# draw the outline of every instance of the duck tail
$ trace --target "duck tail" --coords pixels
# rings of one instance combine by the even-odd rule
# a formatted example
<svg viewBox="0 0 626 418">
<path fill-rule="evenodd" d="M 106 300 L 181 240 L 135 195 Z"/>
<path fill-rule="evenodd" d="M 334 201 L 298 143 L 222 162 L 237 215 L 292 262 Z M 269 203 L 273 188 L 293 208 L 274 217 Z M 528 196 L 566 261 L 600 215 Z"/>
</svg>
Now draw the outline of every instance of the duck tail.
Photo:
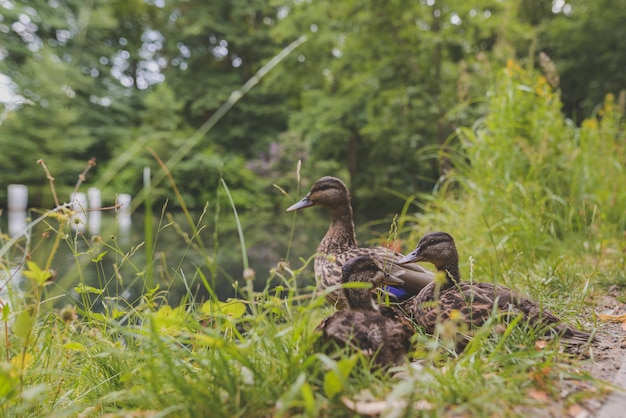
<svg viewBox="0 0 626 418">
<path fill-rule="evenodd" d="M 549 327 L 547 333 L 551 333 L 561 336 L 560 342 L 565 345 L 572 346 L 588 344 L 598 341 L 595 334 L 582 331 L 576 329 L 571 325 L 561 320 L 549 310 L 543 309 L 536 303 L 527 298 L 519 297 L 514 301 L 516 306 L 533 325 L 541 325 Z"/>
<path fill-rule="evenodd" d="M 561 337 L 560 342 L 564 344 L 564 345 L 573 346 L 583 345 L 596 342 L 598 341 L 596 336 L 591 333 L 574 329 L 571 325 L 564 323 L 560 323 L 553 328 Z"/>
</svg>

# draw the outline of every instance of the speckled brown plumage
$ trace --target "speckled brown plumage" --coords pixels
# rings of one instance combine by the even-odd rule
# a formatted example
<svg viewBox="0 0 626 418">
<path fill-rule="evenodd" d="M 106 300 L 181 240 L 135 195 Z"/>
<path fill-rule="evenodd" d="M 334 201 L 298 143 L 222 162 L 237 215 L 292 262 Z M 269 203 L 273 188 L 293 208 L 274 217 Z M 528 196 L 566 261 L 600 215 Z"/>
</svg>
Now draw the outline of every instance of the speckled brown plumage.
<svg viewBox="0 0 626 418">
<path fill-rule="evenodd" d="M 320 291 L 340 283 L 342 266 L 350 259 L 359 256 L 370 256 L 374 258 L 386 269 L 401 277 L 405 283 L 402 287 L 409 295 L 417 294 L 424 286 L 433 280 L 434 275 L 417 264 L 407 264 L 400 268 L 394 263 L 403 256 L 385 247 L 371 247 L 359 248 L 357 243 L 349 192 L 344 183 L 337 178 L 328 176 L 318 179 L 312 186 L 309 193 L 301 200 L 286 210 L 293 211 L 313 206 L 321 206 L 326 208 L 329 212 L 331 220 L 330 226 L 317 248 L 317 254 L 314 260 L 314 268 L 317 286 Z M 347 306 L 341 291 L 335 291 L 328 294 L 327 299 L 341 309 Z"/>
<path fill-rule="evenodd" d="M 414 297 L 406 301 L 405 308 L 414 321 L 428 332 L 433 334 L 437 323 L 450 320 L 451 315 L 461 314 L 459 320 L 471 328 L 480 327 L 492 315 L 495 303 L 499 311 L 523 314 L 529 322 L 550 327 L 552 331 L 561 335 L 561 342 L 572 345 L 583 344 L 592 341 L 591 334 L 577 330 L 570 325 L 561 321 L 550 310 L 542 309 L 538 303 L 516 293 L 505 286 L 488 283 L 465 282 L 461 280 L 458 264 L 458 253 L 453 239 L 449 234 L 442 232 L 433 232 L 422 237 L 416 249 L 399 262 L 416 262 L 421 261 L 433 263 L 438 270 L 444 274 L 444 282 L 434 282 L 426 286 Z M 460 341 L 459 348 L 464 347 L 464 341 Z"/>
<path fill-rule="evenodd" d="M 332 349 L 334 345 L 341 347 L 349 347 L 353 350 L 358 350 L 368 357 L 375 356 L 372 363 L 378 367 L 385 367 L 404 364 L 406 360 L 411 347 L 411 338 L 414 334 L 415 330 L 410 322 L 398 308 L 384 306 L 379 306 L 373 301 L 372 294 L 369 288 L 344 288 L 343 291 L 349 308 L 334 313 L 322 321 L 316 330 L 321 332 L 320 340 L 325 348 Z M 373 258 L 368 256 L 360 256 L 347 261 L 342 268 L 342 283 L 357 282 L 371 283 L 374 289 L 384 284 L 398 284 L 394 277 L 384 272 Z"/>
</svg>

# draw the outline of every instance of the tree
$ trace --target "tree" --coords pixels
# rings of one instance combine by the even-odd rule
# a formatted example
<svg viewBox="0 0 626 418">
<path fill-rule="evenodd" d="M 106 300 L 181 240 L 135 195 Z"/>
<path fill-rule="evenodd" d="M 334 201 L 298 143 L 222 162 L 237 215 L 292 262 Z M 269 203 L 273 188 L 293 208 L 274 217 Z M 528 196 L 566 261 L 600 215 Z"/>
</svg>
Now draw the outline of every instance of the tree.
<svg viewBox="0 0 626 418">
<path fill-rule="evenodd" d="M 554 62 L 560 76 L 560 85 L 565 114 L 579 122 L 587 117 L 601 105 L 606 95 L 611 93 L 617 97 L 626 87 L 626 47 L 624 41 L 626 37 L 626 10 L 610 0 L 589 1 L 581 0 L 573 0 L 566 2 L 554 2 L 552 19 L 541 21 L 538 48 L 546 53 Z"/>
<path fill-rule="evenodd" d="M 441 147 L 458 124 L 466 122 L 477 115 L 472 111 L 461 114 L 460 109 L 471 109 L 473 105 L 467 91 L 459 91 L 458 86 L 462 76 L 481 68 L 480 56 L 492 48 L 498 27 L 498 15 L 502 6 L 497 2 L 485 2 L 478 8 L 459 1 L 432 2 L 373 1 L 330 2 L 296 2 L 289 8 L 289 17 L 280 22 L 274 34 L 280 39 L 288 38 L 307 28 L 311 31 L 310 39 L 287 69 L 279 75 L 280 79 L 296 77 L 305 81 L 298 112 L 292 116 L 290 126 L 308 145 L 315 175 L 330 174 L 319 169 L 327 166 L 319 161 L 330 160 L 341 162 L 335 168 L 347 173 L 353 193 L 365 199 L 365 206 L 376 207 L 377 215 L 397 209 L 397 204 L 380 198 L 381 190 L 388 188 L 408 194 L 431 187 L 441 171 L 437 160 L 423 158 L 423 148 L 434 145 Z"/>
<path fill-rule="evenodd" d="M 144 5 L 143 1 L 111 2 L 97 0 L 88 4 L 78 1 L 55 2 L 39 1 L 32 2 L 18 1 L 4 5 L 3 20 L 8 30 L 1 31 L 5 47 L 0 65 L 0 71 L 7 75 L 17 86 L 16 95 L 23 97 L 25 105 L 8 116 L 0 130 L 0 145 L 5 151 L 0 158 L 4 179 L 33 185 L 41 185 L 42 176 L 34 164 L 38 158 L 44 158 L 62 192 L 74 184 L 87 161 L 93 156 L 104 161 L 111 155 L 111 151 L 125 136 L 126 129 L 135 123 L 132 106 L 134 98 L 128 91 L 136 85 L 123 85 L 123 75 L 127 63 L 140 53 L 139 45 L 129 45 L 129 39 L 136 40 L 128 34 L 138 30 L 117 19 L 120 4 Z M 34 196 L 34 203 L 41 200 L 42 194 Z"/>
</svg>

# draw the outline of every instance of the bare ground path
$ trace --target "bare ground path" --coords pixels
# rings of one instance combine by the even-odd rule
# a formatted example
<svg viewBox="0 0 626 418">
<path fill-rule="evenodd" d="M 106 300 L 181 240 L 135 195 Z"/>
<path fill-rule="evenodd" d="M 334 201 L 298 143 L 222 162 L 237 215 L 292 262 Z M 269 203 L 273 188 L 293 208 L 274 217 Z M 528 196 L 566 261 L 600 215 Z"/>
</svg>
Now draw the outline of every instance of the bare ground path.
<svg viewBox="0 0 626 418">
<path fill-rule="evenodd" d="M 586 417 L 592 416 L 598 418 L 621 418 L 626 417 L 626 337 L 625 322 L 609 322 L 601 325 L 599 334 L 600 342 L 593 347 L 593 355 L 586 367 L 594 377 L 610 382 L 616 386 L 615 391 L 601 401 L 588 400 L 585 405 L 589 413 Z M 596 308 L 596 312 L 612 315 L 618 317 L 626 314 L 626 306 L 618 301 L 613 293 L 618 293 L 609 291 L 609 293 Z"/>
</svg>

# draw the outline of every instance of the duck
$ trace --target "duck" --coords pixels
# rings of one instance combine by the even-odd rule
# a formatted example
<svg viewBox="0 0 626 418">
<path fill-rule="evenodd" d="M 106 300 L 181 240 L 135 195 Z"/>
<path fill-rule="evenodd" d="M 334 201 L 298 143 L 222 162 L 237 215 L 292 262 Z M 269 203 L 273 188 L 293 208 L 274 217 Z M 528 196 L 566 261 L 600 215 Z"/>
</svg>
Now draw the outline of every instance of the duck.
<svg viewBox="0 0 626 418">
<path fill-rule="evenodd" d="M 349 260 L 355 257 L 364 255 L 371 256 L 382 265 L 390 268 L 392 273 L 404 281 L 403 286 L 384 286 L 385 294 L 393 301 L 401 301 L 415 295 L 425 286 L 433 281 L 435 275 L 416 263 L 406 263 L 400 268 L 396 262 L 404 255 L 382 246 L 370 247 L 358 247 L 357 242 L 353 214 L 349 191 L 343 181 L 338 178 L 330 176 L 324 176 L 315 181 L 307 195 L 287 209 L 288 213 L 319 205 L 330 213 L 330 225 L 318 246 L 314 260 L 314 270 L 317 290 L 321 292 L 330 287 L 340 285 L 342 275 L 342 266 Z M 338 309 L 343 309 L 347 307 L 346 300 L 339 288 L 327 293 L 326 299 Z"/>
<path fill-rule="evenodd" d="M 342 287 L 342 291 L 349 306 L 345 309 L 336 311 L 326 318 L 315 329 L 321 334 L 319 340 L 327 351 L 338 347 L 356 351 L 361 353 L 371 360 L 372 368 L 386 368 L 404 365 L 410 353 L 415 328 L 400 309 L 394 306 L 382 306 L 376 303 L 371 288 L 378 288 L 384 284 L 402 285 L 401 279 L 385 271 L 372 256 L 357 256 L 347 261 L 342 267 L 342 283 L 367 283 L 372 287 Z"/>
<path fill-rule="evenodd" d="M 493 313 L 495 306 L 497 311 L 521 314 L 532 325 L 539 325 L 560 336 L 561 343 L 571 346 L 582 345 L 596 341 L 595 336 L 588 332 L 577 330 L 571 325 L 562 321 L 550 311 L 542 308 L 539 303 L 517 293 L 505 286 L 491 283 L 462 281 L 459 268 L 459 258 L 454 239 L 450 234 L 443 232 L 430 232 L 421 237 L 415 250 L 399 260 L 397 264 L 420 262 L 428 262 L 434 265 L 441 278 L 427 285 L 416 295 L 405 302 L 404 307 L 409 317 L 429 334 L 434 334 L 439 323 L 456 320 L 469 329 L 481 327 Z M 460 336 L 456 349 L 461 352 L 469 340 L 468 336 Z"/>
</svg>

